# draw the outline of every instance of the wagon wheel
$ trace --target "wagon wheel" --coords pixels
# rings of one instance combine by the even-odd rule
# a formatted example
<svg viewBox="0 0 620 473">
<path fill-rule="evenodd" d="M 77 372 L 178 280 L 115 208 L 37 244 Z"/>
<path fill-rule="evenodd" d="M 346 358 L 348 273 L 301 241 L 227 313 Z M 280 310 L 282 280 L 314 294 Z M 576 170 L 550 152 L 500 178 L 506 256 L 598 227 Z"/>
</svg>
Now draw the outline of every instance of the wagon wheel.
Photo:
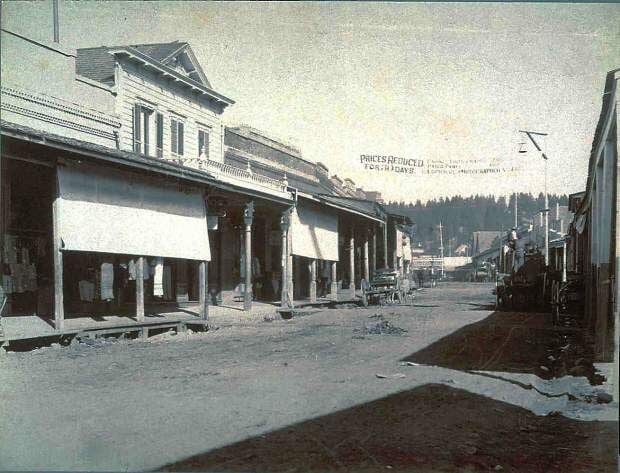
<svg viewBox="0 0 620 473">
<path fill-rule="evenodd" d="M 362 304 L 364 307 L 368 307 L 369 303 L 369 297 L 368 293 L 369 289 L 369 285 L 367 281 L 363 278 L 361 281 L 361 291 L 362 289 L 361 300 Z"/>
</svg>

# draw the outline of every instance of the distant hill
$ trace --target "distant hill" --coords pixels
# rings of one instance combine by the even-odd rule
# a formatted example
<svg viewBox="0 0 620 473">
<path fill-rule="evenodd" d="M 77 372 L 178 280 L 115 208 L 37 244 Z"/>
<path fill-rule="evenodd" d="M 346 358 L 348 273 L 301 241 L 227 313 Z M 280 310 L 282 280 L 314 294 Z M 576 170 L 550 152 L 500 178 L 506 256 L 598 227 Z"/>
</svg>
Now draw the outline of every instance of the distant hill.
<svg viewBox="0 0 620 473">
<path fill-rule="evenodd" d="M 439 245 L 439 232 L 438 227 L 441 220 L 443 227 L 443 232 L 445 255 L 452 254 L 459 245 L 469 243 L 473 232 L 478 231 L 507 231 L 514 226 L 514 195 L 507 201 L 505 197 L 483 196 L 478 195 L 469 197 L 456 196 L 448 198 L 433 199 L 423 204 L 419 199 L 416 203 L 390 202 L 386 206 L 392 211 L 409 216 L 415 223 L 415 243 L 420 243 L 428 251 L 437 252 Z M 519 193 L 518 198 L 518 216 L 520 224 L 531 220 L 544 206 L 544 196 L 541 192 L 537 197 L 527 193 Z M 562 205 L 568 205 L 568 195 L 561 195 L 549 194 L 549 207 L 553 209 L 558 202 Z"/>
</svg>

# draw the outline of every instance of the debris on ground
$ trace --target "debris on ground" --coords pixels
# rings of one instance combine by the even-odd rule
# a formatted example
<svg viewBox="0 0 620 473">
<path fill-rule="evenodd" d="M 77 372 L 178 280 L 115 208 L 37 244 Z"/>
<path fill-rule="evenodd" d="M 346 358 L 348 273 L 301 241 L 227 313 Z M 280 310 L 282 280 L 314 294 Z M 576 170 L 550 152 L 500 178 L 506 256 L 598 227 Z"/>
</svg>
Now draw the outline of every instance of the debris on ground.
<svg viewBox="0 0 620 473">
<path fill-rule="evenodd" d="M 407 330 L 393 325 L 388 321 L 384 319 L 382 315 L 378 315 L 379 322 L 377 322 L 365 325 L 363 329 L 361 329 L 362 333 L 367 334 L 380 334 L 397 335 L 401 335 L 407 332 Z M 359 331 L 357 328 L 353 331 Z"/>
</svg>

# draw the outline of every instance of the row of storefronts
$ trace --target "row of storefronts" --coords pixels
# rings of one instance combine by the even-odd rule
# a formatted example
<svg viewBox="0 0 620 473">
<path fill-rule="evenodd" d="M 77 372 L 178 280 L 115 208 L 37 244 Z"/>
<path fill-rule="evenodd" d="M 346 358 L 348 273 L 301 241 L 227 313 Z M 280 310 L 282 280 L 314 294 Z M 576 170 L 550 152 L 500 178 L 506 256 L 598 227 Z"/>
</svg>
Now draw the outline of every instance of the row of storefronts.
<svg viewBox="0 0 620 473">
<path fill-rule="evenodd" d="M 387 213 L 384 207 L 348 181 L 330 175 L 326 166 L 305 160 L 295 148 L 247 126 L 225 127 L 221 115 L 235 102 L 214 90 L 187 43 L 169 43 L 70 50 L 56 43 L 44 43 L 3 28 L 2 86 L 1 225 L 3 317 L 24 315 L 45 318 L 58 332 L 65 328 L 65 320 L 109 314 L 133 317 L 138 323 L 154 314 L 188 310 L 207 318 L 210 305 L 251 309 L 255 300 L 290 307 L 300 300 L 356 298 L 355 290 L 376 268 L 391 267 L 405 272 L 408 259 L 407 218 Z"/>
</svg>

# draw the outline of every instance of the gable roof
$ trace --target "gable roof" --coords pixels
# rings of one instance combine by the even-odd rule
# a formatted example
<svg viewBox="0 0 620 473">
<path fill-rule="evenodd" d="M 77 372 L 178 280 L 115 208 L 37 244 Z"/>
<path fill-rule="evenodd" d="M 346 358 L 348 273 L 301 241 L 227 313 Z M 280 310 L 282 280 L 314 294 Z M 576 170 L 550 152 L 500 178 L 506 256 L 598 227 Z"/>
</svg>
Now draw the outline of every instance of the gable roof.
<svg viewBox="0 0 620 473">
<path fill-rule="evenodd" d="M 76 64 L 76 70 L 78 74 L 109 85 L 114 83 L 114 73 L 115 59 L 112 52 L 119 49 L 130 48 L 134 49 L 154 60 L 164 65 L 170 65 L 178 57 L 185 53 L 187 57 L 186 65 L 189 77 L 207 87 L 211 88 L 209 81 L 197 60 L 188 42 L 172 41 L 174 42 L 141 44 L 118 46 L 104 46 L 92 48 L 85 48 L 77 49 Z"/>
</svg>

